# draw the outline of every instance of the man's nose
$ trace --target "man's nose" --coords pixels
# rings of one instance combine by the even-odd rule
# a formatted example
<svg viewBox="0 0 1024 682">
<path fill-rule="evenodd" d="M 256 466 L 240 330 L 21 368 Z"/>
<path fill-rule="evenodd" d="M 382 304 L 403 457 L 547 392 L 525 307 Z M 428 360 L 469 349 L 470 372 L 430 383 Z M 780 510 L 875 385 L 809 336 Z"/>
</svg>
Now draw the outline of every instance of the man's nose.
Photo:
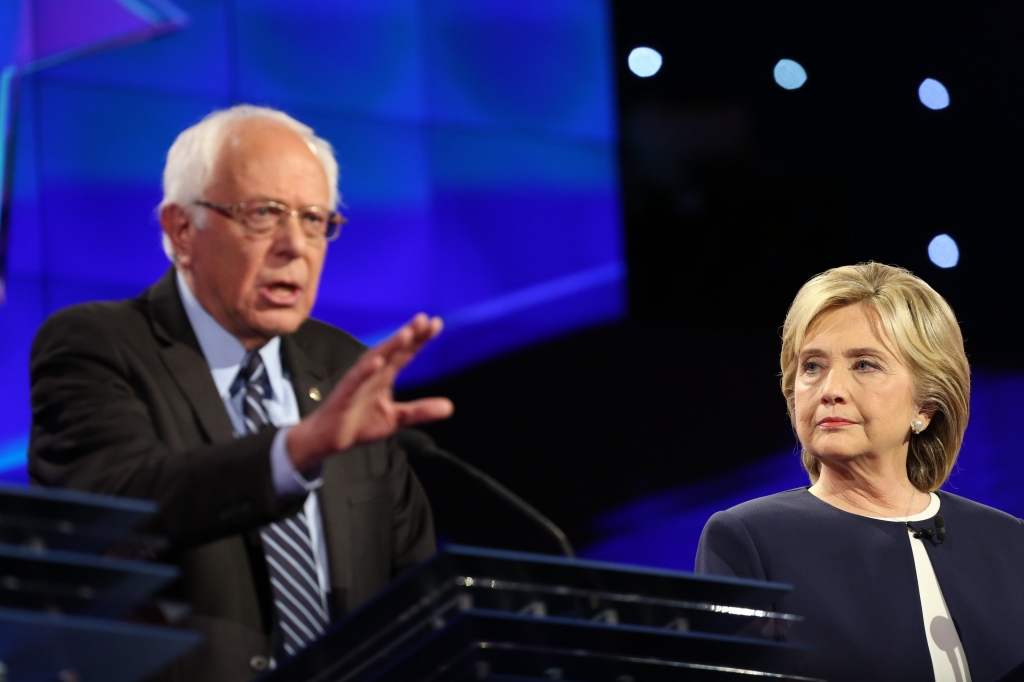
<svg viewBox="0 0 1024 682">
<path fill-rule="evenodd" d="M 294 212 L 280 216 L 282 221 L 274 238 L 274 249 L 275 253 L 286 256 L 295 257 L 301 256 L 305 249 L 309 247 L 309 241 L 300 224 L 298 216 Z"/>
</svg>

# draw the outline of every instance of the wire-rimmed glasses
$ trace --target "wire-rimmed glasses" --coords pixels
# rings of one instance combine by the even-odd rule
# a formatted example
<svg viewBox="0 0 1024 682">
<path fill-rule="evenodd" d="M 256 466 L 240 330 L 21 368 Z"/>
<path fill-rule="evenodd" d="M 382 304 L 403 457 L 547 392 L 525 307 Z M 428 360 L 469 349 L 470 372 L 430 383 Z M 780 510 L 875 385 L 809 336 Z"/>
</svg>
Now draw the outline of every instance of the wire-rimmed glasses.
<svg viewBox="0 0 1024 682">
<path fill-rule="evenodd" d="M 308 239 L 332 241 L 340 235 L 342 225 L 348 221 L 338 212 L 314 205 L 292 209 L 278 202 L 266 200 L 242 202 L 237 204 L 223 204 L 197 199 L 194 204 L 215 210 L 225 216 L 236 220 L 254 237 L 268 237 L 283 225 L 290 216 L 296 216 L 304 234 Z"/>
</svg>

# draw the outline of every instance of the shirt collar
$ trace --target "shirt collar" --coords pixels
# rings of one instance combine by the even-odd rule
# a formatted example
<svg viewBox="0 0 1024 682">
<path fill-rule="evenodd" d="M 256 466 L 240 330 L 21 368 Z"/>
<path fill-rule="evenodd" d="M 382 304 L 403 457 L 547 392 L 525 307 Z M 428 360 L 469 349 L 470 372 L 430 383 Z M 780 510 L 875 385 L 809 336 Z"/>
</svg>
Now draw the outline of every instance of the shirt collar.
<svg viewBox="0 0 1024 682">
<path fill-rule="evenodd" d="M 230 395 L 230 387 L 238 373 L 242 360 L 247 352 L 239 340 L 226 330 L 205 310 L 192 291 L 180 271 L 176 271 L 177 288 L 185 311 L 209 367 L 219 394 L 223 397 Z M 272 393 L 264 398 L 272 401 L 282 394 L 283 368 L 280 355 L 280 336 L 273 338 L 258 351 L 265 366 Z"/>
</svg>

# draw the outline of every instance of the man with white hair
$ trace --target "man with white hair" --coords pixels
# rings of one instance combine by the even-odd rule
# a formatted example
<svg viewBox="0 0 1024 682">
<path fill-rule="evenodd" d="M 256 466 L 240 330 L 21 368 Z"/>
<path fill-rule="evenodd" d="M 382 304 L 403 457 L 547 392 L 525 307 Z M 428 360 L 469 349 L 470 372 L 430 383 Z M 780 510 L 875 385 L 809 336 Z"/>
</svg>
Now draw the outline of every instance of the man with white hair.
<svg viewBox="0 0 1024 682">
<path fill-rule="evenodd" d="M 345 222 L 337 212 L 337 166 L 329 144 L 280 111 L 244 105 L 214 113 L 182 133 L 169 150 L 159 213 L 165 249 L 175 265 L 135 300 L 78 305 L 55 313 L 41 326 L 33 345 L 31 366 L 33 418 L 28 470 L 36 483 L 155 500 L 161 509 L 149 531 L 166 536 L 183 576 L 168 596 L 188 601 L 193 609 L 184 624 L 204 631 L 208 641 L 162 674 L 161 679 L 245 681 L 314 640 L 328 623 L 360 604 L 398 573 L 434 552 L 433 524 L 423 491 L 391 436 L 400 427 L 450 416 L 452 404 L 442 397 L 397 404 L 390 395 L 396 373 L 441 329 L 440 321 L 421 314 L 369 351 L 343 331 L 310 318 L 328 245 Z"/>
</svg>

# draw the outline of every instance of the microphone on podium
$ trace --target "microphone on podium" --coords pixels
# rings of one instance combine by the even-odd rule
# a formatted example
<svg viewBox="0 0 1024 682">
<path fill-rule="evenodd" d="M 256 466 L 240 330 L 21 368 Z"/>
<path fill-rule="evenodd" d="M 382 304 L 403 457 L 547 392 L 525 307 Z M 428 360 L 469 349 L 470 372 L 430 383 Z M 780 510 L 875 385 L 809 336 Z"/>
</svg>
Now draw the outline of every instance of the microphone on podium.
<svg viewBox="0 0 1024 682">
<path fill-rule="evenodd" d="M 440 448 L 428 434 L 415 429 L 402 429 L 397 432 L 397 439 L 400 446 L 409 454 L 427 458 L 441 459 L 455 466 L 481 482 L 491 491 L 543 527 L 558 543 L 564 556 L 571 559 L 575 558 L 575 552 L 566 535 L 557 525 L 531 505 L 495 479 L 475 466 Z"/>
</svg>

